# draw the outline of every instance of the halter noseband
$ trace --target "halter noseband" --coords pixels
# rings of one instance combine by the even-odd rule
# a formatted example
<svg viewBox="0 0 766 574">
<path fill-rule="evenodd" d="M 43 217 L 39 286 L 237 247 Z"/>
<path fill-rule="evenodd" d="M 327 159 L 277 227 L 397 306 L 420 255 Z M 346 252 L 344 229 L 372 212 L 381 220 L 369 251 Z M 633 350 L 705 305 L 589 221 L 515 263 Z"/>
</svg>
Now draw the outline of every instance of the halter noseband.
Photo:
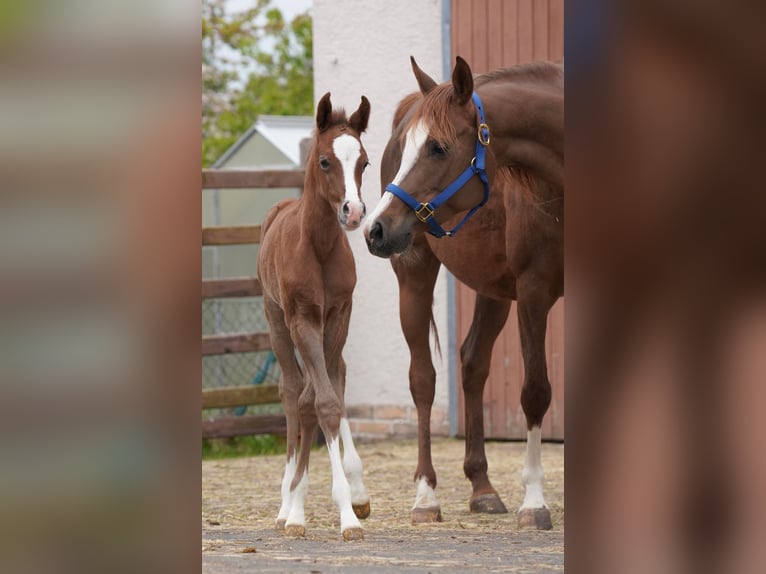
<svg viewBox="0 0 766 574">
<path fill-rule="evenodd" d="M 485 119 L 482 103 L 477 93 L 473 92 L 472 99 L 477 111 L 479 122 L 475 155 L 470 164 L 454 181 L 431 201 L 427 203 L 419 203 L 402 188 L 392 183 L 388 184 L 385 189 L 393 194 L 414 210 L 419 220 L 429 225 L 428 233 L 438 238 L 445 236 L 454 236 L 467 220 L 480 208 L 487 203 L 489 195 L 489 185 L 485 167 L 486 148 L 490 142 L 490 131 Z M 445 203 L 471 179 L 475 174 L 480 178 L 484 187 L 484 196 L 481 202 L 472 208 L 460 222 L 450 231 L 445 231 L 434 217 L 435 210 Z"/>
</svg>

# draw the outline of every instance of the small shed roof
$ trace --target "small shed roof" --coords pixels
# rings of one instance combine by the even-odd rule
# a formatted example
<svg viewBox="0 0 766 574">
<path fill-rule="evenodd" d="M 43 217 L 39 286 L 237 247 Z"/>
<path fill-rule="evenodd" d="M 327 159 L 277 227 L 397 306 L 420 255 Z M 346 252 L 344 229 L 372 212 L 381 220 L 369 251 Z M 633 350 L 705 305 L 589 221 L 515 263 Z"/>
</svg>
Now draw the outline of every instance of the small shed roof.
<svg viewBox="0 0 766 574">
<path fill-rule="evenodd" d="M 259 134 L 267 140 L 297 166 L 300 165 L 300 141 L 310 137 L 314 124 L 314 119 L 309 116 L 285 116 L 261 115 L 258 119 L 215 163 L 212 167 L 217 168 L 224 166 L 231 157 L 255 134 Z"/>
</svg>

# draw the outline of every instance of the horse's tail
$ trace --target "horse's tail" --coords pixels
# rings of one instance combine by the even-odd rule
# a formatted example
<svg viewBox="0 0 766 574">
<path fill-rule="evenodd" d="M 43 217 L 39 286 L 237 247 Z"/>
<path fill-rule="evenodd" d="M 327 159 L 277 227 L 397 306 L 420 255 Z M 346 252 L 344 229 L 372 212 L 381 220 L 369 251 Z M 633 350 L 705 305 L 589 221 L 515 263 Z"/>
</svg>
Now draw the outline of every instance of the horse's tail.
<svg viewBox="0 0 766 574">
<path fill-rule="evenodd" d="M 442 353 L 439 336 L 437 327 L 433 313 L 433 302 L 432 304 L 430 315 L 430 327 L 434 337 L 434 349 L 440 361 L 443 357 Z"/>
</svg>

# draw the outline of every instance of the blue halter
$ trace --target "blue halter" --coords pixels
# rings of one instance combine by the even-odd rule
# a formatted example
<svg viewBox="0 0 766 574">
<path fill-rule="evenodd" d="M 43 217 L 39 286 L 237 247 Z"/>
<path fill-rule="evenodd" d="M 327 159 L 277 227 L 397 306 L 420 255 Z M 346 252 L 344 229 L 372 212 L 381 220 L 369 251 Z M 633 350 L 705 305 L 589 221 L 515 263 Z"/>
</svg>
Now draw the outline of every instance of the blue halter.
<svg viewBox="0 0 766 574">
<path fill-rule="evenodd" d="M 472 215 L 487 202 L 489 195 L 489 184 L 485 166 L 486 148 L 490 142 L 490 131 L 485 119 L 482 103 L 477 93 L 473 91 L 472 98 L 478 114 L 479 122 L 475 155 L 470 164 L 451 184 L 428 203 L 419 203 L 402 188 L 392 183 L 388 184 L 385 189 L 393 194 L 414 210 L 419 220 L 429 225 L 428 233 L 438 238 L 445 236 L 454 236 L 457 232 Z M 471 179 L 475 174 L 480 178 L 484 187 L 484 196 L 481 202 L 470 210 L 460 222 L 450 231 L 445 231 L 434 217 L 435 210 L 445 203 Z"/>
</svg>

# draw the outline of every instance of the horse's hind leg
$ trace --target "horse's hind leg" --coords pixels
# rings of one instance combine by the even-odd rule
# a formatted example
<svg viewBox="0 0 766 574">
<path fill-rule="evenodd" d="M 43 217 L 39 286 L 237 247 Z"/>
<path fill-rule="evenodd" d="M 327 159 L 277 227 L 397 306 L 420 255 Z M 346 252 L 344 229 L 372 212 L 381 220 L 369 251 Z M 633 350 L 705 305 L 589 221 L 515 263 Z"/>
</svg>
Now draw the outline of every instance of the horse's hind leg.
<svg viewBox="0 0 766 574">
<path fill-rule="evenodd" d="M 279 383 L 279 393 L 286 419 L 287 427 L 287 448 L 285 469 L 281 485 L 281 504 L 276 523 L 276 528 L 280 530 L 284 529 L 292 503 L 293 493 L 291 487 L 297 468 L 297 448 L 299 420 L 298 413 L 298 398 L 304 385 L 301 372 L 295 357 L 293 344 L 280 307 L 272 301 L 265 301 L 265 310 L 270 326 L 270 335 L 272 348 L 280 365 L 282 373 Z"/>
<path fill-rule="evenodd" d="M 511 305 L 511 300 L 496 300 L 477 294 L 472 323 L 467 336 L 461 348 L 462 377 L 465 405 L 465 423 L 466 435 L 464 469 L 465 474 L 472 484 L 473 491 L 470 501 L 470 511 L 494 514 L 508 511 L 490 481 L 487 474 L 488 465 L 484 445 L 483 391 L 489 373 L 492 349 L 495 341 L 506 322 Z"/>
<path fill-rule="evenodd" d="M 358 518 L 368 518 L 371 510 L 369 496 L 363 481 L 363 465 L 354 445 L 345 409 L 345 390 L 346 366 L 342 356 L 342 352 L 347 335 L 350 316 L 350 307 L 332 315 L 326 319 L 324 345 L 326 362 L 328 367 L 328 375 L 341 403 L 342 409 L 339 431 L 343 446 L 343 468 L 350 485 L 352 509 Z"/>
<path fill-rule="evenodd" d="M 416 497 L 411 516 L 413 524 L 442 521 L 441 509 L 435 491 L 437 482 L 436 473 L 432 463 L 430 429 L 431 412 L 435 393 L 435 372 L 432 361 L 430 342 L 430 333 L 432 314 L 433 290 L 441 264 L 422 238 L 422 244 L 413 247 L 417 251 L 410 256 L 418 263 L 410 266 L 400 260 L 393 263 L 399 285 L 401 327 L 410 351 L 410 367 L 409 371 L 410 389 L 418 416 L 418 462 L 414 477 L 417 487 Z"/>
<path fill-rule="evenodd" d="M 557 297 L 551 295 L 545 283 L 526 276 L 518 280 L 518 314 L 520 335 L 525 368 L 525 373 L 521 396 L 521 402 L 527 421 L 527 447 L 522 477 L 525 488 L 525 497 L 518 513 L 518 524 L 520 528 L 552 529 L 550 512 L 545 502 L 543 494 L 543 471 L 541 457 L 541 427 L 543 418 L 551 402 L 551 387 L 548 379 L 545 352 L 545 343 L 547 316 Z"/>
<path fill-rule="evenodd" d="M 307 380 L 312 386 L 316 397 L 314 403 L 319 424 L 326 438 L 332 472 L 332 497 L 340 511 L 341 530 L 344 540 L 363 539 L 363 530 L 352 507 L 350 486 L 343 469 L 339 443 L 340 423 L 343 413 L 342 403 L 329 378 L 325 361 L 321 322 L 321 315 L 318 308 L 312 313 L 313 307 L 307 306 L 306 314 L 291 325 L 291 333 L 305 364 Z"/>
</svg>

